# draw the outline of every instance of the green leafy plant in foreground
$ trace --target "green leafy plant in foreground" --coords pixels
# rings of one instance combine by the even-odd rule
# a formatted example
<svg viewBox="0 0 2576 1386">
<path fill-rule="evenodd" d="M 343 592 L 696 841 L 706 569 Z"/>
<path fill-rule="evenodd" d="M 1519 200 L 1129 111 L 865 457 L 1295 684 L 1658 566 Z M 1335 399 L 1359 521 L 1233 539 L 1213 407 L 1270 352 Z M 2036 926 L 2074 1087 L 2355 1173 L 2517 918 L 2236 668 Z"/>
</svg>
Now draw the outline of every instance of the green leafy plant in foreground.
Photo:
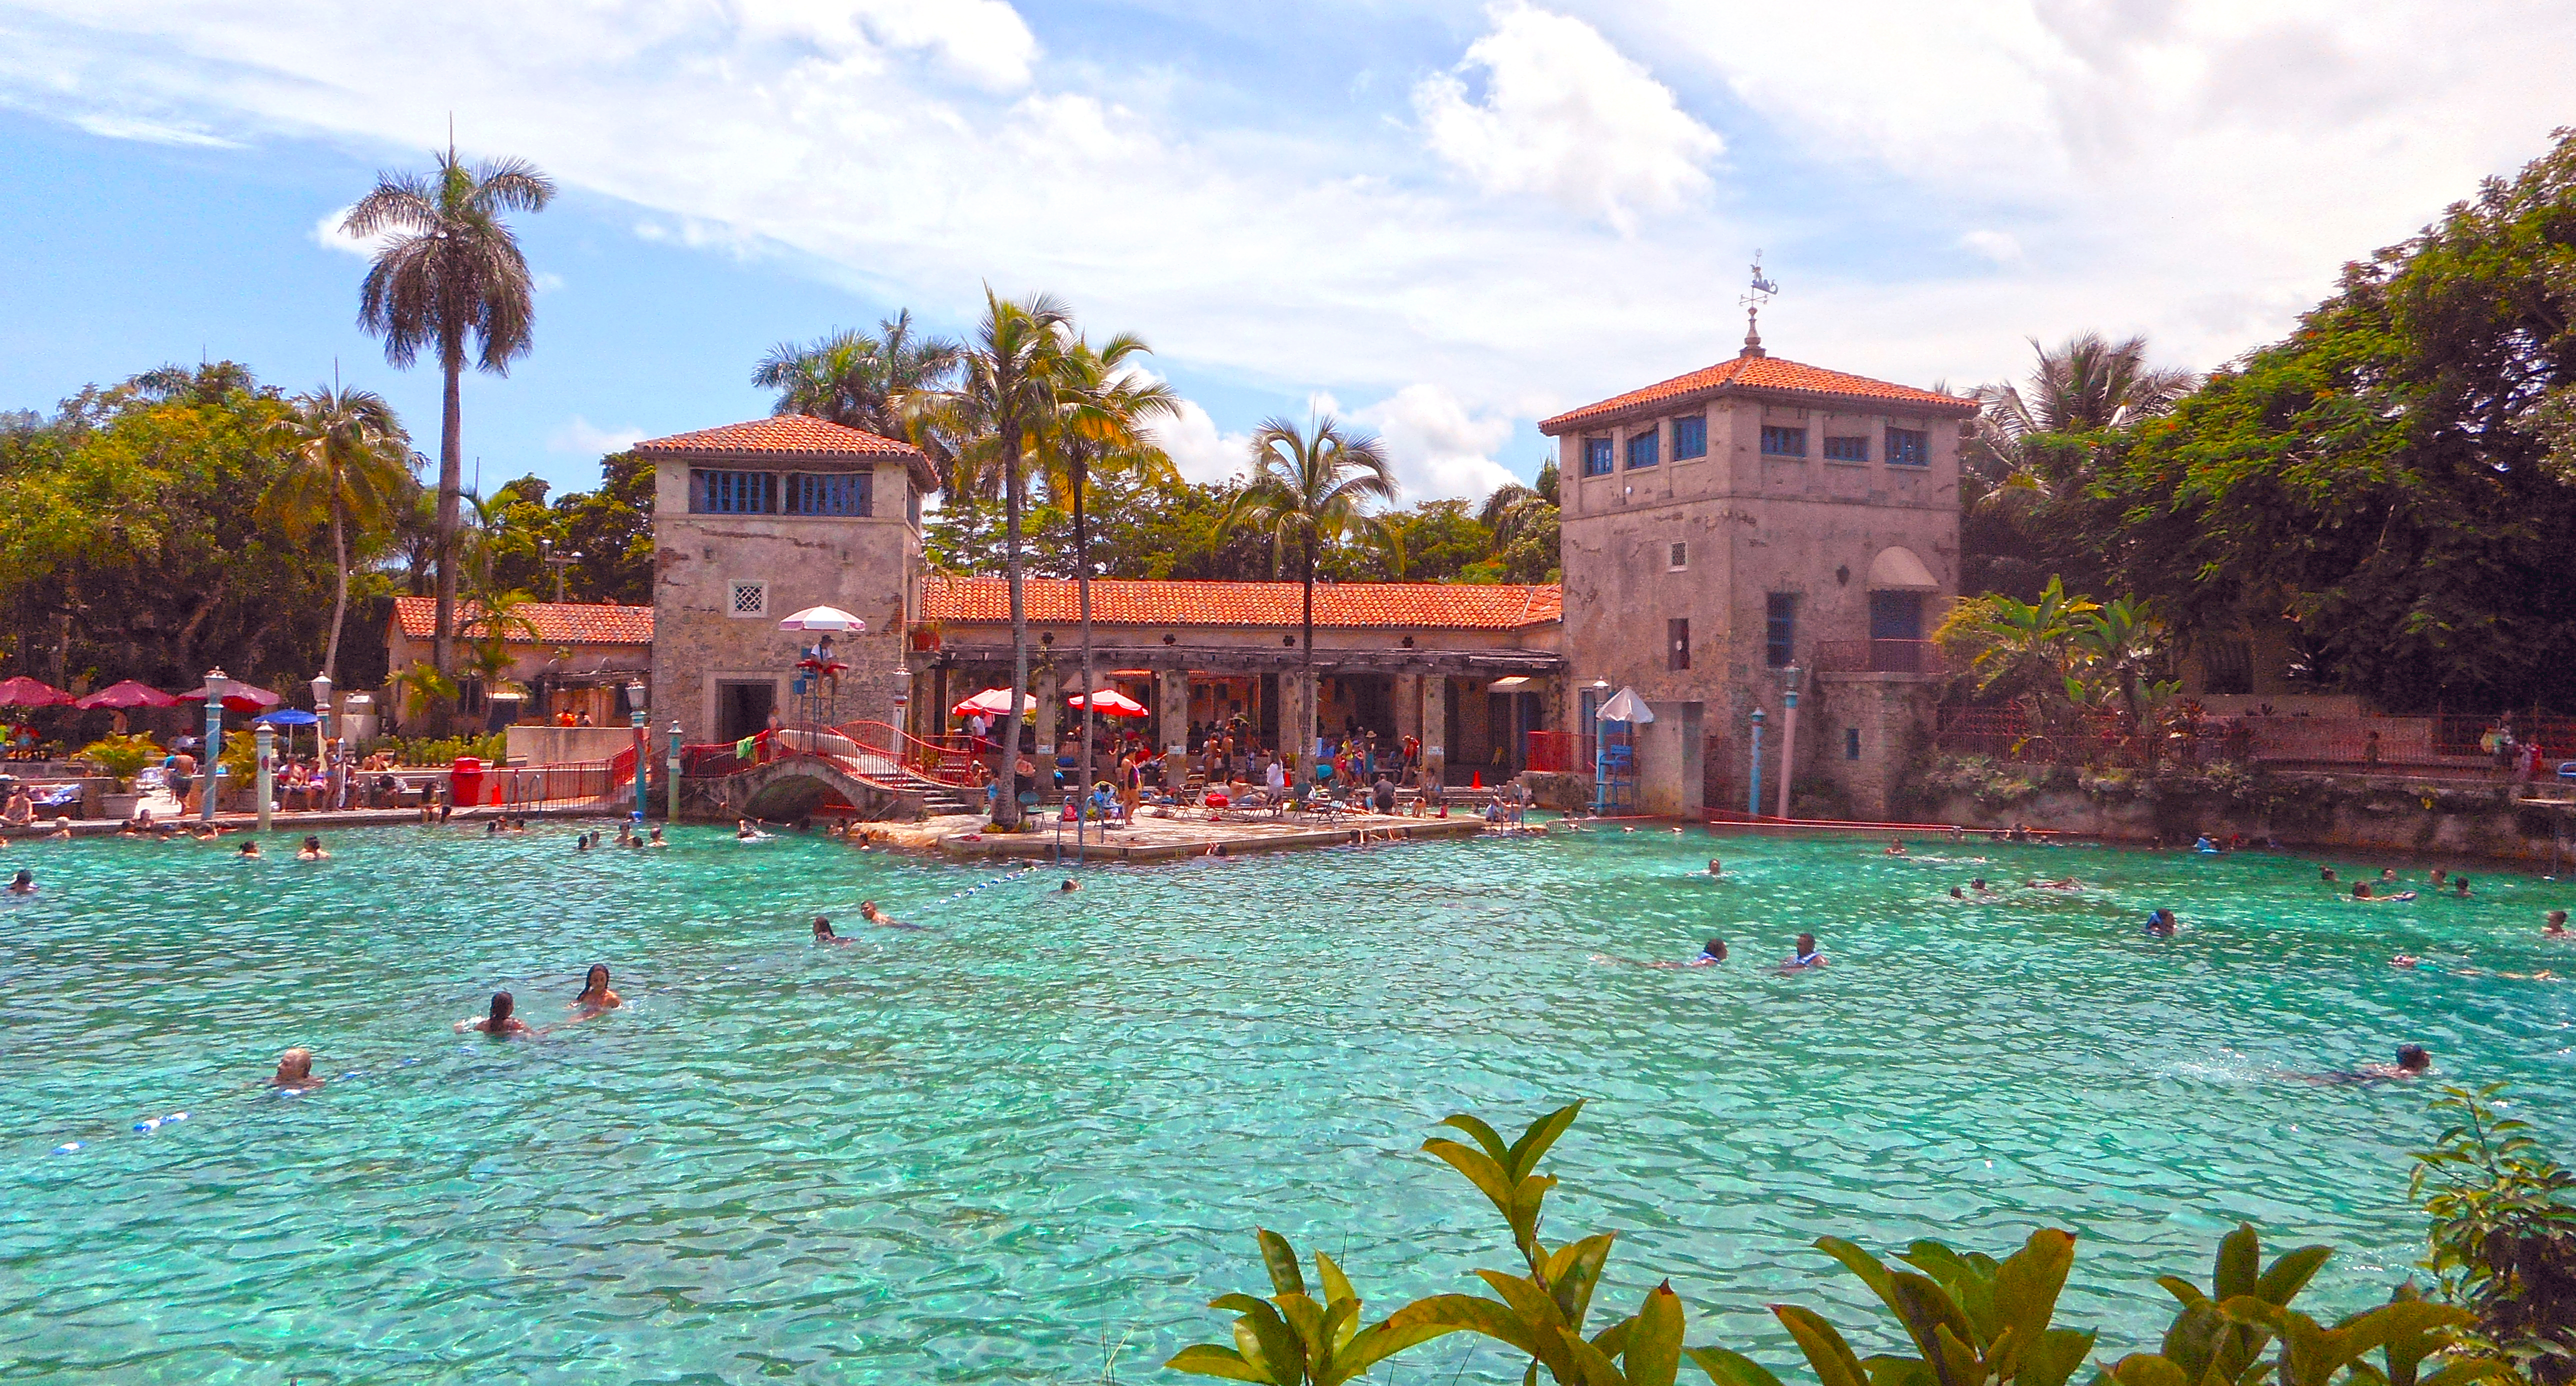
<svg viewBox="0 0 2576 1386">
<path fill-rule="evenodd" d="M 2443 1292 L 2475 1314 L 2477 1323 L 2455 1335 L 2462 1344 L 2506 1359 L 2540 1386 L 2564 1386 L 2576 1377 L 2576 1206 L 2566 1201 L 2576 1175 L 2549 1159 L 2529 1135 L 2527 1123 L 2498 1115 L 2499 1083 L 2473 1090 L 2447 1086 L 2431 1110 L 2452 1120 L 2429 1151 L 2418 1153 L 2409 1189 L 2432 1218 L 2427 1261 Z"/>
<path fill-rule="evenodd" d="M 1521 1266 L 1477 1271 L 1491 1295 L 1440 1294 L 1415 1301 L 1363 1328 L 1361 1298 L 1331 1257 L 1314 1257 L 1323 1298 L 1310 1294 L 1295 1249 L 1266 1228 L 1257 1233 L 1274 1292 L 1268 1299 L 1229 1293 L 1211 1304 L 1237 1314 L 1233 1347 L 1207 1343 L 1182 1350 L 1166 1365 L 1192 1374 L 1279 1386 L 1339 1386 L 1406 1349 L 1458 1331 L 1488 1337 L 1528 1357 L 1528 1383 L 1543 1369 L 1560 1386 L 1672 1386 L 1686 1361 L 1719 1386 L 1782 1386 L 1770 1369 L 1725 1347 L 1685 1347 L 1686 1315 L 1668 1280 L 1648 1291 L 1633 1312 L 1591 1332 L 1592 1304 L 1616 1234 L 1598 1233 L 1550 1247 L 1540 1236 L 1544 1200 L 1558 1180 L 1537 1172 L 1538 1162 L 1581 1112 L 1578 1102 L 1542 1117 L 1508 1145 L 1487 1123 L 1463 1114 L 1444 1120 L 1475 1143 L 1433 1137 L 1422 1148 L 1466 1176 L 1503 1216 Z M 2221 1242 L 2208 1290 L 2171 1275 L 2158 1281 L 2180 1306 L 2157 1352 L 2130 1354 L 2097 1373 L 2093 1386 L 2327 1386 L 2341 1373 L 2343 1386 L 2456 1386 L 2514 1374 L 2511 1362 L 2455 1336 L 2476 1316 L 2401 1288 L 2391 1302 L 2326 1326 L 2289 1307 L 2331 1253 L 2325 1246 L 2300 1247 L 2263 1268 L 2257 1232 L 2242 1224 Z M 1914 1353 L 1861 1356 L 1825 1317 L 1800 1305 L 1770 1305 L 1824 1386 L 2065 1386 L 2093 1350 L 2095 1333 L 2054 1326 L 2055 1307 L 2073 1265 L 2075 1235 L 2044 1227 L 2002 1261 L 1926 1239 L 1914 1242 L 1890 1265 L 1851 1242 L 1827 1236 L 1814 1244 L 1867 1284 L 1904 1330 Z"/>
</svg>

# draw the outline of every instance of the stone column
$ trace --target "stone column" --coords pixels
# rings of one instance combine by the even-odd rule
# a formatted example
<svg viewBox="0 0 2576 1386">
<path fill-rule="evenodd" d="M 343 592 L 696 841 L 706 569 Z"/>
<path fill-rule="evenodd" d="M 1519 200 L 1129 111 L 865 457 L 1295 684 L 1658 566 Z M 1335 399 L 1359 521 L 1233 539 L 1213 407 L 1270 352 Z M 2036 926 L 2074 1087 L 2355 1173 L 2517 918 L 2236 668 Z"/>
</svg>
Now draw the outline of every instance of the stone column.
<svg viewBox="0 0 2576 1386">
<path fill-rule="evenodd" d="M 1445 737 L 1448 718 L 1449 678 L 1444 674 L 1423 675 L 1421 706 L 1424 778 L 1425 787 L 1435 789 L 1444 784 L 1446 753 Z"/>
<path fill-rule="evenodd" d="M 1156 669 L 1156 697 L 1160 726 L 1161 749 L 1165 753 L 1164 776 L 1166 788 L 1175 788 L 1187 782 L 1186 756 L 1189 724 L 1189 681 L 1187 668 Z"/>
<path fill-rule="evenodd" d="M 1292 777 L 1299 783 L 1311 782 L 1313 773 L 1316 682 L 1314 678 L 1300 670 L 1292 669 L 1280 673 L 1279 747 L 1292 771 Z"/>
<path fill-rule="evenodd" d="M 1415 674 L 1398 674 L 1393 677 L 1391 698 L 1394 706 L 1396 736 L 1399 742 L 1406 736 L 1422 737 L 1421 705 L 1423 677 Z"/>
<path fill-rule="evenodd" d="M 1059 715 L 1064 711 L 1058 671 L 1050 664 L 1042 664 L 1034 672 L 1034 747 L 1030 762 L 1038 769 L 1037 784 L 1042 798 L 1049 795 L 1058 740 Z"/>
</svg>

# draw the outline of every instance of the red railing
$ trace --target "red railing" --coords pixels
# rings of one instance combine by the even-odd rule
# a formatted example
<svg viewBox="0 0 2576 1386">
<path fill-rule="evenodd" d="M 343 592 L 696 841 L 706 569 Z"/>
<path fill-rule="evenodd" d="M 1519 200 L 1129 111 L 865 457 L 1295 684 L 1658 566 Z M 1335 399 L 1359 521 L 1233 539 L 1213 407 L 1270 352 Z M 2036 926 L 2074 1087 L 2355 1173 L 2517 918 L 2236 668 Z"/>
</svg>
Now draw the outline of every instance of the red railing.
<svg viewBox="0 0 2576 1386">
<path fill-rule="evenodd" d="M 617 797 L 622 787 L 631 786 L 633 753 L 631 748 L 615 760 L 488 768 L 484 773 L 485 795 L 492 806 L 522 812 L 592 806 Z"/>
<path fill-rule="evenodd" d="M 976 758 L 968 752 L 963 737 L 935 743 L 918 738 L 891 724 L 879 721 L 854 721 L 837 728 L 839 734 L 871 750 L 891 757 L 916 776 L 953 786 L 970 785 Z"/>
<path fill-rule="evenodd" d="M 1939 644 L 1929 640 L 1860 639 L 1856 640 L 1821 640 L 1815 643 L 1813 661 L 1816 672 L 1867 672 L 1939 675 L 1949 672 L 1947 657 Z"/>
<path fill-rule="evenodd" d="M 1559 773 L 1592 773 L 1595 750 L 1592 736 L 1572 731 L 1530 731 L 1526 735 L 1525 767 L 1532 771 Z"/>
</svg>

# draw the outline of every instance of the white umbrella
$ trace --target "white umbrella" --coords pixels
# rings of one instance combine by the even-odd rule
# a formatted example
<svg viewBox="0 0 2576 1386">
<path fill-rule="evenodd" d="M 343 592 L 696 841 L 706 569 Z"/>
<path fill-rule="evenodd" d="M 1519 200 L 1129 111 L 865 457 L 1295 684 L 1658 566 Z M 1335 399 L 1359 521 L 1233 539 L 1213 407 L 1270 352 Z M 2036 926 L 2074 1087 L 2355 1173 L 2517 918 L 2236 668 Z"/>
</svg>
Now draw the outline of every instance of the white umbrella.
<svg viewBox="0 0 2576 1386">
<path fill-rule="evenodd" d="M 1635 693 L 1632 687 L 1624 687 L 1599 709 L 1597 715 L 1600 720 L 1621 721 L 1639 724 L 1652 723 L 1654 716 L 1645 700 Z"/>
<path fill-rule="evenodd" d="M 803 609 L 783 619 L 779 624 L 780 629 L 788 631 L 808 631 L 828 633 L 866 633 L 867 627 L 863 619 L 836 607 L 824 605 Z"/>
</svg>

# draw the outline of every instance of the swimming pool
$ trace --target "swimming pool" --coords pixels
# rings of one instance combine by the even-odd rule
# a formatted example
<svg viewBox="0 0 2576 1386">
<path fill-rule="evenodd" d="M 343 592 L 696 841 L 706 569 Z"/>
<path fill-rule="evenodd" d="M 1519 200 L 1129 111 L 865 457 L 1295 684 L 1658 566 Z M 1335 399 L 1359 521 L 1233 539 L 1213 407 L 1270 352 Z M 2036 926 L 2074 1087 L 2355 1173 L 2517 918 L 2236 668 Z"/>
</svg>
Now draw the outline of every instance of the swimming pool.
<svg viewBox="0 0 2576 1386">
<path fill-rule="evenodd" d="M 1976 845 L 1989 864 L 1884 861 L 1871 841 L 1757 841 L 1655 830 L 1371 848 L 1089 872 L 1084 889 L 794 838 L 747 846 L 691 829 L 667 853 L 572 852 L 570 826 L 516 838 L 396 828 L 335 835 L 331 863 L 237 862 L 221 849 L 102 840 L 9 849 L 45 893 L 1 912 L 0 1375 L 103 1381 L 1099 1380 L 1181 1380 L 1154 1365 L 1178 1345 L 1226 1336 L 1207 1298 L 1259 1283 L 1254 1224 L 1336 1253 L 1380 1312 L 1499 1260 L 1490 1209 L 1416 1147 L 1440 1116 L 1465 1107 L 1510 1128 L 1565 1097 L 1593 1102 L 1559 1152 L 1550 1234 L 1616 1227 L 1615 1303 L 1669 1274 L 1693 1313 L 1693 1336 L 1795 1363 L 1763 1302 L 1855 1303 L 1804 1243 L 1830 1231 L 1878 1248 L 1924 1234 L 2000 1253 L 2042 1221 L 2084 1234 L 2061 1323 L 2103 1326 L 2108 1351 L 2143 1345 L 2165 1316 L 2153 1273 L 2204 1274 L 2220 1232 L 2248 1217 L 2273 1249 L 2319 1239 L 2339 1246 L 2308 1307 L 2341 1312 L 2381 1296 L 2418 1252 L 2403 1155 L 2429 1135 L 2424 1087 L 2312 1088 L 2265 1075 L 2367 1062 L 2417 1038 L 2455 1079 L 2507 1078 L 2562 1154 L 2571 1080 L 2567 985 L 2497 976 L 2576 963 L 2535 930 L 2576 888 L 2479 871 L 2476 900 L 2337 904 L 2308 860 Z M 526 1044 L 451 1035 L 500 986 L 536 1021 L 558 1018 L 591 961 L 610 964 L 627 1009 Z M 1516 1366 L 1461 1337 L 1398 1359 L 1405 1374 L 1517 1381 Z M 2073 873 L 2095 889 L 1960 908 L 1949 884 Z M 331 1085 L 290 1101 L 251 1088 L 290 1043 L 313 1046 Z M 1823 939 L 1831 970 L 1787 978 L 1759 970 L 1804 929 Z M 1729 967 L 1670 972 L 1595 959 L 1684 959 L 1712 934 L 1735 945 Z M 2146 941 L 2138 920 L 2155 903 L 2182 915 L 2180 940 Z M 928 929 L 895 933 L 856 922 L 862 896 Z M 804 920 L 821 910 L 858 941 L 817 950 Z M 188 1120 L 136 1135 L 134 1122 L 184 1109 Z"/>
</svg>

